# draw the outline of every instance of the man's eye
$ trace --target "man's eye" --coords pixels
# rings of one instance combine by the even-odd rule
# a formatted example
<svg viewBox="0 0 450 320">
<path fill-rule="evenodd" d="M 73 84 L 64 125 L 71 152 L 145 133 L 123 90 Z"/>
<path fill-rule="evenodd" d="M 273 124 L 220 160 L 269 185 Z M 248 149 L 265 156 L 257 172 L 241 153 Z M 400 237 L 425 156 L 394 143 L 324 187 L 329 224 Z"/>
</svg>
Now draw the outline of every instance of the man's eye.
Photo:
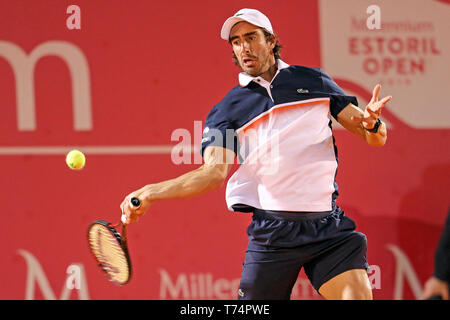
<svg viewBox="0 0 450 320">
<path fill-rule="evenodd" d="M 235 46 L 239 45 L 239 41 L 235 41 L 234 40 L 233 45 L 237 45 Z"/>
</svg>

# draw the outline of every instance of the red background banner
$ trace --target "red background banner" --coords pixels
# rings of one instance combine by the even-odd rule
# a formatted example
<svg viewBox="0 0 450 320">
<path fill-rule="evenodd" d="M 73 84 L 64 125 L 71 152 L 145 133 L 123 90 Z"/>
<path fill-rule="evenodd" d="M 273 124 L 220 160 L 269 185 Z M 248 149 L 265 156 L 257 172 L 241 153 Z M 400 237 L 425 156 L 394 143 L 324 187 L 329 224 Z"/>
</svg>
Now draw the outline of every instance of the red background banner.
<svg viewBox="0 0 450 320">
<path fill-rule="evenodd" d="M 220 28 L 225 19 L 243 7 L 257 8 L 268 15 L 283 46 L 282 59 L 290 64 L 321 67 L 318 3 L 314 1 L 285 1 L 274 4 L 269 1 L 85 1 L 12 1 L 0 0 L 0 148 L 2 213 L 0 299 L 91 298 L 98 299 L 235 299 L 247 240 L 246 228 L 251 218 L 249 214 L 229 213 L 224 202 L 225 188 L 193 199 L 156 202 L 147 214 L 129 228 L 129 241 L 134 270 L 133 278 L 127 286 L 119 287 L 107 282 L 87 250 L 86 232 L 88 224 L 95 219 L 118 220 L 120 215 L 119 205 L 126 194 L 146 184 L 173 178 L 195 168 L 198 164 L 173 165 L 170 151 L 151 153 L 154 146 L 175 146 L 179 141 L 171 141 L 172 131 L 181 128 L 187 129 L 193 137 L 189 144 L 199 144 L 201 137 L 194 137 L 194 121 L 204 121 L 208 112 L 237 82 L 238 68 L 232 64 L 230 46 L 219 37 Z M 338 182 L 340 190 L 339 204 L 357 224 L 357 229 L 368 236 L 368 263 L 379 267 L 373 295 L 377 299 L 416 299 L 426 280 L 433 272 L 434 253 L 449 206 L 450 174 L 449 129 L 415 129 L 390 114 L 388 107 L 383 114 L 392 122 L 398 123 L 389 133 L 388 142 L 383 148 L 370 147 L 357 137 L 343 130 L 334 132 L 339 152 Z M 36 129 L 20 131 L 17 75 L 5 52 L 13 44 L 30 57 L 35 49 L 51 41 L 67 43 L 78 48 L 86 58 L 89 74 L 91 130 L 76 130 L 74 126 L 73 79 L 66 61 L 52 54 L 46 55 L 36 61 L 33 69 Z M 87 160 L 84 170 L 72 171 L 65 165 L 65 152 L 74 146 L 85 152 Z M 306 283 L 303 271 L 293 294 L 294 299 L 320 299 Z M 81 30 L 68 30 L 66 7 L 77 4 L 81 11 Z M 83 289 L 67 289 L 68 265 L 80 265 Z M 371 93 L 355 84 L 335 79 L 346 90 L 352 90 L 366 99 Z M 384 85 L 382 94 L 389 95 L 389 85 Z M 448 83 L 437 83 L 445 93 Z M 129 151 L 132 146 L 142 146 L 141 151 Z M 430 97 L 437 104 L 440 97 Z"/>
</svg>

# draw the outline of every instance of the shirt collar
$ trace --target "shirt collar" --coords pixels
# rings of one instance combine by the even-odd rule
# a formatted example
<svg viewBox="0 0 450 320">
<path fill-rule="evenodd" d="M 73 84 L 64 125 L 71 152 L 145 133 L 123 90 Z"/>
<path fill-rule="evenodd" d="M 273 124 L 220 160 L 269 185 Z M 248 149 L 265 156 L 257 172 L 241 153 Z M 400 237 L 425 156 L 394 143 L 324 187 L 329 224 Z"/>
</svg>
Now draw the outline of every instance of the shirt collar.
<svg viewBox="0 0 450 320">
<path fill-rule="evenodd" d="M 254 77 L 244 72 L 241 72 L 239 75 L 239 82 L 242 87 L 243 87 L 247 86 L 250 82 L 254 80 L 259 77 Z M 279 71 L 282 69 L 289 67 L 289 65 L 280 59 L 277 59 L 277 71 L 274 77 L 275 78 Z"/>
</svg>

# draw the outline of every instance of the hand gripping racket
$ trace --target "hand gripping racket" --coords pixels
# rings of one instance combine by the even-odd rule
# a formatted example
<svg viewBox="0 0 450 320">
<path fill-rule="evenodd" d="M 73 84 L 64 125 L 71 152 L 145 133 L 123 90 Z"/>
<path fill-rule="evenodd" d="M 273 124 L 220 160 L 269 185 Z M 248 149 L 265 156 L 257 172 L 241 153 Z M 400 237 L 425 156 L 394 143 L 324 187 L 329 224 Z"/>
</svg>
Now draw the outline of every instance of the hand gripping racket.
<svg viewBox="0 0 450 320">
<path fill-rule="evenodd" d="M 122 215 L 121 221 L 115 225 L 111 225 L 109 222 L 102 220 L 97 220 L 90 224 L 88 228 L 88 243 L 91 251 L 99 266 L 105 273 L 109 280 L 119 285 L 125 285 L 130 281 L 132 272 L 131 260 L 129 254 L 127 242 L 127 226 L 125 223 L 125 215 Z M 141 205 L 139 198 L 131 198 L 130 202 L 130 206 L 137 208 Z M 117 232 L 117 228 L 122 225 L 121 233 Z"/>
</svg>

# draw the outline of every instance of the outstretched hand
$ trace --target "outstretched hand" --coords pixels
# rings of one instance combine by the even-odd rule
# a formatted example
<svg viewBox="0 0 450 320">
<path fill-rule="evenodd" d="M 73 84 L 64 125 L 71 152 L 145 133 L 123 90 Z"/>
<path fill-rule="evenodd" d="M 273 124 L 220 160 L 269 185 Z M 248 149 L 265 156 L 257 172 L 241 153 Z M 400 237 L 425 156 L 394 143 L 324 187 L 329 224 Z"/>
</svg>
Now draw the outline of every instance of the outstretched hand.
<svg viewBox="0 0 450 320">
<path fill-rule="evenodd" d="M 392 99 L 392 96 L 387 96 L 380 100 L 378 98 L 379 93 L 381 89 L 381 85 L 377 84 L 373 90 L 372 98 L 366 107 L 364 111 L 364 115 L 361 117 L 352 116 L 350 120 L 361 123 L 367 129 L 371 129 L 374 127 L 377 120 L 381 114 L 382 109 L 386 104 L 386 103 Z"/>
</svg>

